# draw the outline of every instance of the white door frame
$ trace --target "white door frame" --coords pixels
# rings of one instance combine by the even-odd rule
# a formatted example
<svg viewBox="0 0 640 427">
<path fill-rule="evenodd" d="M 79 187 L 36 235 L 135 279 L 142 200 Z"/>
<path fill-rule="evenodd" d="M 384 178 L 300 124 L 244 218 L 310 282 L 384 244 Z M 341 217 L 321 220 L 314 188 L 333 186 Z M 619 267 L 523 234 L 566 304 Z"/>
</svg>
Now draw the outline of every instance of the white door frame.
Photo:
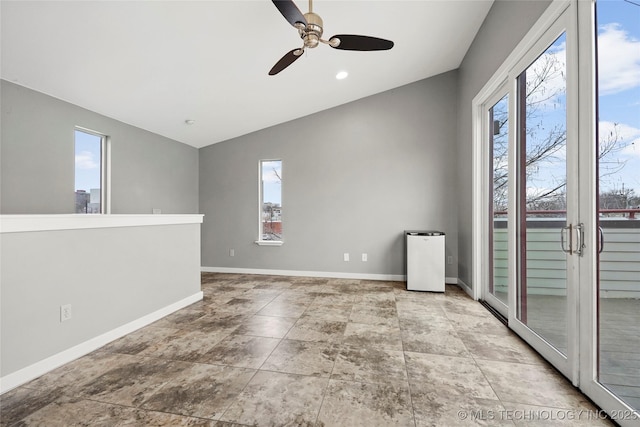
<svg viewBox="0 0 640 427">
<path fill-rule="evenodd" d="M 567 344 L 573 350 L 560 370 L 591 399 L 613 417 L 621 426 L 637 425 L 638 418 L 621 416 L 634 413 L 631 408 L 597 382 L 598 369 L 597 314 L 598 295 L 595 283 L 597 276 L 597 236 L 597 194 L 596 110 L 595 63 L 595 0 L 554 0 L 487 83 L 472 101 L 473 197 L 472 273 L 473 297 L 478 300 L 483 297 L 483 286 L 489 276 L 486 249 L 488 241 L 488 212 L 486 204 L 488 199 L 488 151 L 484 138 L 482 124 L 485 119 L 483 111 L 489 98 L 506 82 L 510 85 L 514 84 L 509 73 L 563 13 L 569 9 L 567 40 L 576 46 L 567 58 L 568 64 L 573 63 L 577 77 L 568 81 L 567 92 L 576 93 L 579 99 L 567 97 L 568 120 L 567 129 L 573 129 L 572 138 L 578 138 L 579 143 L 567 141 L 568 149 L 576 150 L 566 155 L 576 157 L 579 170 L 567 173 L 578 173 L 579 190 L 572 190 L 572 201 L 568 201 L 580 215 L 567 220 L 576 224 L 579 219 L 584 225 L 586 247 L 581 258 L 571 257 L 567 267 L 580 277 L 581 287 L 573 289 L 570 304 L 577 309 L 568 327 L 575 332 L 573 340 Z M 534 339 L 534 346 L 546 359 L 558 361 L 558 354 L 536 345 Z M 519 334 L 532 335 L 531 331 L 516 320 L 509 324 Z M 509 318 L 514 319 L 515 293 L 510 288 Z M 514 269 L 509 278 L 510 287 L 515 285 L 515 266 L 509 266 Z M 509 249 L 515 255 L 515 243 L 510 241 Z M 514 92 L 510 90 L 510 102 L 515 101 Z M 509 137 L 514 138 L 516 133 L 510 128 Z M 510 253 L 510 264 L 516 259 Z M 515 125 L 515 121 L 510 117 L 510 126 Z M 509 218 L 509 224 L 514 223 L 515 218 Z"/>
</svg>

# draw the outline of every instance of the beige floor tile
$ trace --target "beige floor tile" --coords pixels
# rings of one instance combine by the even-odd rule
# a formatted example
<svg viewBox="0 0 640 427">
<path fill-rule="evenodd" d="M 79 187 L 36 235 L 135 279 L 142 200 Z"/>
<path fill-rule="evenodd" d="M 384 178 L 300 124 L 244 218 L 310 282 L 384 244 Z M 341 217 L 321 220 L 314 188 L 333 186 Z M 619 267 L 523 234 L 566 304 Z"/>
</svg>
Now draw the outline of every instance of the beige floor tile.
<svg viewBox="0 0 640 427">
<path fill-rule="evenodd" d="M 255 315 L 248 318 L 235 330 L 235 334 L 257 336 L 275 338 L 283 338 L 288 332 L 298 319 L 294 318 L 271 316 Z"/>
<path fill-rule="evenodd" d="M 398 326 L 398 318 L 395 304 L 391 307 L 385 307 L 357 304 L 353 305 L 349 320 L 350 322 L 377 325 L 381 325 Z"/>
<path fill-rule="evenodd" d="M 295 374 L 329 377 L 332 371 L 339 348 L 338 344 L 327 342 L 314 342 L 283 339 L 262 366 L 260 370 L 273 371 Z"/>
<path fill-rule="evenodd" d="M 477 359 L 482 359 L 503 361 L 519 363 L 539 364 L 546 363 L 541 357 L 514 333 L 502 335 L 487 335 L 462 331 L 458 331 L 458 335 L 472 356 Z"/>
<path fill-rule="evenodd" d="M 199 361 L 203 363 L 216 364 L 245 368 L 259 369 L 279 343 L 280 339 L 272 338 L 233 334 L 229 336 L 200 357 Z"/>
<path fill-rule="evenodd" d="M 13 425 L 31 414 L 40 410 L 46 407 L 61 396 L 48 390 L 32 389 L 24 387 L 19 387 L 8 392 L 2 395 L 0 405 L 0 427 L 7 427 Z"/>
<path fill-rule="evenodd" d="M 302 316 L 291 329 L 286 336 L 287 339 L 304 341 L 341 342 L 344 338 L 344 332 L 348 322 L 328 320 L 311 316 Z"/>
<path fill-rule="evenodd" d="M 304 376 L 272 372 L 260 371 L 252 379 L 234 403 L 223 414 L 221 420 L 254 426 L 312 426 L 316 421 L 324 393 L 328 382 L 327 378 Z"/>
<path fill-rule="evenodd" d="M 108 344 L 102 348 L 102 350 L 115 353 L 129 354 L 133 355 L 138 354 L 158 342 L 166 339 L 170 339 L 174 336 L 177 336 L 181 333 L 179 329 L 163 327 L 157 327 L 155 323 L 151 325 L 140 329 Z"/>
<path fill-rule="evenodd" d="M 307 317 L 313 317 L 318 319 L 330 321 L 347 322 L 351 315 L 353 304 L 349 303 L 329 303 L 325 301 L 319 303 L 313 302 L 303 314 Z"/>
<path fill-rule="evenodd" d="M 222 366 L 199 364 L 194 364 L 175 375 L 172 380 L 150 396 L 141 405 L 142 409 L 154 410 L 163 412 L 210 419 L 219 419 L 222 414 L 234 401 L 256 372 L 255 370 Z"/>
<path fill-rule="evenodd" d="M 513 422 L 509 419 L 503 406 L 500 401 L 496 400 L 467 397 L 462 398 L 456 395 L 451 395 L 432 389 L 416 389 L 412 388 L 412 400 L 416 422 L 416 427 L 463 426 L 514 426 Z"/>
<path fill-rule="evenodd" d="M 477 359 L 477 363 L 501 401 L 543 406 L 549 406 L 561 408 L 581 408 L 590 405 L 586 397 L 576 390 L 565 378 L 560 376 L 554 369 L 544 364 L 529 364 L 505 362 Z"/>
<path fill-rule="evenodd" d="M 373 325 L 358 323 L 348 323 L 345 329 L 344 336 L 344 343 L 356 347 L 367 347 L 382 348 L 402 351 L 402 341 L 399 326 L 379 325 Z"/>
<path fill-rule="evenodd" d="M 210 427 L 214 426 L 214 421 L 152 411 L 146 411 L 128 407 L 89 400 L 65 400 L 53 403 L 30 415 L 23 420 L 23 425 L 48 427 L 55 426 L 85 426 L 100 427 L 123 426 L 155 426 L 159 427 L 186 426 L 205 426 Z"/>
<path fill-rule="evenodd" d="M 415 426 L 408 385 L 388 384 L 375 384 L 336 380 L 331 380 L 322 404 L 317 425 L 327 427 L 375 427 L 402 426 L 411 427 Z"/>
<path fill-rule="evenodd" d="M 453 328 L 450 323 L 444 322 L 439 318 L 435 318 L 421 317 L 423 318 L 405 319 L 400 319 L 401 334 L 404 351 L 457 356 L 471 356 L 465 345 Z"/>
<path fill-rule="evenodd" d="M 404 353 L 400 351 L 389 350 L 381 348 L 363 347 L 353 347 L 343 344 L 337 356 L 331 377 L 333 379 L 374 383 L 385 383 L 394 382 L 407 383 L 407 371 L 405 365 Z"/>
<path fill-rule="evenodd" d="M 499 400 L 483 373 L 472 358 L 458 357 L 432 354 L 405 352 L 405 358 L 409 381 L 412 389 L 431 390 L 441 394 L 461 396 L 463 398 L 477 398 L 493 400 Z"/>
<path fill-rule="evenodd" d="M 501 322 L 496 318 L 492 316 L 491 317 L 477 316 L 466 314 L 454 313 L 448 312 L 447 316 L 456 331 L 489 335 L 510 335 L 512 332 Z"/>
<path fill-rule="evenodd" d="M 121 355 L 104 351 L 100 349 L 49 372 L 26 384 L 25 387 L 43 392 L 48 393 L 52 396 L 76 396 L 83 383 L 95 378 L 114 367 L 119 366 L 122 359 Z M 5 396 L 10 396 L 12 392 L 1 395 L 3 413 L 4 409 Z"/>
<path fill-rule="evenodd" d="M 147 356 L 155 358 L 177 360 L 192 362 L 198 361 L 210 350 L 229 335 L 229 331 L 211 331 L 205 332 L 197 330 L 182 330 L 173 336 L 164 339 L 149 346 L 138 354 L 142 356 Z"/>
<path fill-rule="evenodd" d="M 118 365 L 106 371 L 97 377 L 83 384 L 78 394 L 82 398 L 127 406 L 133 406 L 137 407 L 160 388 L 169 382 L 178 374 L 190 366 L 188 363 L 175 361 L 124 355 L 119 355 L 120 359 Z"/>
<path fill-rule="evenodd" d="M 583 408 L 572 408 L 568 409 L 511 403 L 512 402 L 504 402 L 504 406 L 506 410 L 505 417 L 513 421 L 516 426 L 538 427 L 553 426 L 582 427 L 612 427 L 616 425 L 612 421 L 608 420 L 603 412 L 599 411 L 596 407 L 585 404 Z"/>
<path fill-rule="evenodd" d="M 297 301 L 277 300 L 272 301 L 257 312 L 257 314 L 266 316 L 289 317 L 296 318 L 301 316 L 306 310 L 309 304 Z"/>
</svg>

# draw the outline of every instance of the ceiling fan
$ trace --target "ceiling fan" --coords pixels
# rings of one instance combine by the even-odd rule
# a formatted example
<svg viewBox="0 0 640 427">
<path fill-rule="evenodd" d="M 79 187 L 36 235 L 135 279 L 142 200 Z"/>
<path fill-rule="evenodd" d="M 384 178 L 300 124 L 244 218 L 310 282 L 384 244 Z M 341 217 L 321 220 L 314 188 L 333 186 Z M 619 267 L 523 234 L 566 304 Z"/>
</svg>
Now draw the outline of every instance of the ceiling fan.
<svg viewBox="0 0 640 427">
<path fill-rule="evenodd" d="M 392 41 L 374 37 L 358 35 L 342 34 L 335 35 L 327 40 L 322 39 L 323 29 L 323 22 L 320 16 L 313 12 L 312 0 L 309 0 L 309 12 L 303 15 L 292 0 L 272 0 L 276 7 L 290 24 L 296 28 L 303 42 L 303 47 L 294 49 L 284 55 L 272 68 L 269 72 L 269 75 L 274 75 L 279 73 L 290 65 L 302 55 L 307 48 L 311 49 L 316 47 L 321 43 L 327 44 L 335 49 L 361 51 L 369 51 L 386 50 L 390 49 L 395 45 Z"/>
</svg>

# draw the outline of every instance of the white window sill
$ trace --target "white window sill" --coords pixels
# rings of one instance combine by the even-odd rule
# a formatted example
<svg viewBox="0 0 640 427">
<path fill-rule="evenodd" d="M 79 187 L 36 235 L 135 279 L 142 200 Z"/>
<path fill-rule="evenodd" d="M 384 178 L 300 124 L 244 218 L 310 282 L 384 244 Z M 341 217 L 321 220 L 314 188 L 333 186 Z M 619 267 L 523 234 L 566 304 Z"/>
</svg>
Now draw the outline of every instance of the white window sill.
<svg viewBox="0 0 640 427">
<path fill-rule="evenodd" d="M 283 241 L 276 241 L 262 240 L 258 240 L 254 242 L 260 246 L 281 246 L 283 243 Z"/>
</svg>

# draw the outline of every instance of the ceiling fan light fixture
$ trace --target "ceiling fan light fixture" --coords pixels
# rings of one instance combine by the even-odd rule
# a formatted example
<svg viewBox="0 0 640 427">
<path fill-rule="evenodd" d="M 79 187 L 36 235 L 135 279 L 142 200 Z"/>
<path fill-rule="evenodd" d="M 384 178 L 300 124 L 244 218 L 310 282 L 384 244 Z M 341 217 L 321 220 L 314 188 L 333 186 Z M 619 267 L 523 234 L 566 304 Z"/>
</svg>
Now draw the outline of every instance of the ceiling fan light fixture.
<svg viewBox="0 0 640 427">
<path fill-rule="evenodd" d="M 342 80 L 349 76 L 347 71 L 339 71 L 335 76 L 337 80 Z"/>
</svg>

